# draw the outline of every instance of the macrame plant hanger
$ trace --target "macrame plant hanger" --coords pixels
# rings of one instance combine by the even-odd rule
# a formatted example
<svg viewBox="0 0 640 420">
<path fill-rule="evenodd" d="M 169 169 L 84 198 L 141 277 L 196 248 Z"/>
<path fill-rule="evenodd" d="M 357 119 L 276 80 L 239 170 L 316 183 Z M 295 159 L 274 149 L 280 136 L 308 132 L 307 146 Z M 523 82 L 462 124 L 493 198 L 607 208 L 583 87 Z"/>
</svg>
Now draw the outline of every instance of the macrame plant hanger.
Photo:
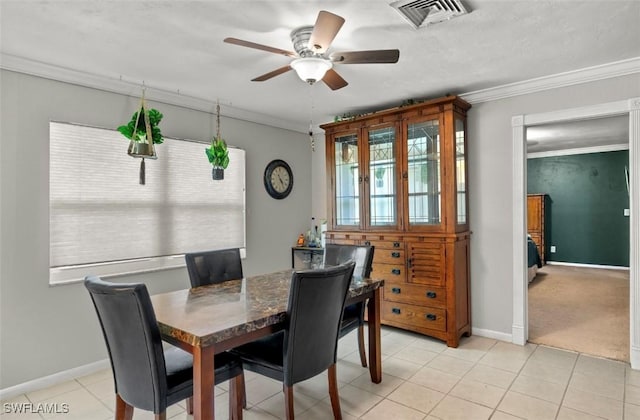
<svg viewBox="0 0 640 420">
<path fill-rule="evenodd" d="M 145 169 L 145 158 L 152 159 L 157 159 L 157 157 L 154 146 L 151 126 L 145 100 L 145 87 L 143 87 L 141 99 L 132 137 L 128 150 L 128 154 L 133 157 L 142 159 L 141 161 L 139 173 L 139 185 L 145 185 L 146 178 Z M 134 139 L 137 139 L 137 130 L 141 115 L 142 115 L 144 119 L 146 136 L 144 142 L 135 141 Z"/>
</svg>

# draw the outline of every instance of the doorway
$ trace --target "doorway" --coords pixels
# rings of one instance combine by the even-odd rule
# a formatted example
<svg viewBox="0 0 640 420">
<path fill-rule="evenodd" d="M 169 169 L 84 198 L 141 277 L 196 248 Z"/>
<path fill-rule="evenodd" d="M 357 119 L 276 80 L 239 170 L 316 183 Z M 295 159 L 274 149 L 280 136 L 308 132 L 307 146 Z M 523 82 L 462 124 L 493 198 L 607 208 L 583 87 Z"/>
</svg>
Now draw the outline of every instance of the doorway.
<svg viewBox="0 0 640 420">
<path fill-rule="evenodd" d="M 630 268 L 629 272 L 630 350 L 630 360 L 632 369 L 640 369 L 640 264 L 635 257 L 640 249 L 640 227 L 638 223 L 640 204 L 640 171 L 634 171 L 634 168 L 640 168 L 640 97 L 628 100 L 538 114 L 517 115 L 512 118 L 513 140 L 513 243 L 522 245 L 513 247 L 513 312 L 512 341 L 523 346 L 528 340 L 528 314 L 526 228 L 526 204 L 525 200 L 527 188 L 526 169 L 526 128 L 539 125 L 579 120 L 587 120 L 603 117 L 625 115 L 629 115 L 629 157 L 630 179 L 629 186 L 630 220 Z"/>
</svg>

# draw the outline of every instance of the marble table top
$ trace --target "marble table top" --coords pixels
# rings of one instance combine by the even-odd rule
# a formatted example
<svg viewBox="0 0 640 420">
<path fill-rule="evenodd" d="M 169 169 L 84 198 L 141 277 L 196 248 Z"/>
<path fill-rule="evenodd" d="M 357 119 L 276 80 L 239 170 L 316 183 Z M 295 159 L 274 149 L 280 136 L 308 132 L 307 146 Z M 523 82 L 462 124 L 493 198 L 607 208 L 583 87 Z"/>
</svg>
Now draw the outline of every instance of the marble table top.
<svg viewBox="0 0 640 420">
<path fill-rule="evenodd" d="M 287 270 L 228 281 L 218 284 L 160 294 L 151 297 L 156 317 L 162 335 L 191 346 L 208 346 L 270 326 L 275 326 L 285 321 L 292 270 Z M 348 300 L 357 300 L 358 297 L 369 293 L 383 285 L 384 280 L 362 279 L 354 278 L 349 291 Z"/>
</svg>

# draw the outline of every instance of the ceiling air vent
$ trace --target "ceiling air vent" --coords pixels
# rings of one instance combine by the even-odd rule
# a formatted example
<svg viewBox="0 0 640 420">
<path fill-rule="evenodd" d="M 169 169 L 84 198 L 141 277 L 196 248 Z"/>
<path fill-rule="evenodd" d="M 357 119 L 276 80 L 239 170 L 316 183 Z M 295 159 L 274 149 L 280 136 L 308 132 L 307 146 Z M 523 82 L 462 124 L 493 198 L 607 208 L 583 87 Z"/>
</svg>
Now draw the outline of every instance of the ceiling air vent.
<svg viewBox="0 0 640 420">
<path fill-rule="evenodd" d="M 421 27 L 451 19 L 451 18 L 468 13 L 468 12 L 459 0 L 401 0 L 389 4 L 417 29 Z"/>
</svg>

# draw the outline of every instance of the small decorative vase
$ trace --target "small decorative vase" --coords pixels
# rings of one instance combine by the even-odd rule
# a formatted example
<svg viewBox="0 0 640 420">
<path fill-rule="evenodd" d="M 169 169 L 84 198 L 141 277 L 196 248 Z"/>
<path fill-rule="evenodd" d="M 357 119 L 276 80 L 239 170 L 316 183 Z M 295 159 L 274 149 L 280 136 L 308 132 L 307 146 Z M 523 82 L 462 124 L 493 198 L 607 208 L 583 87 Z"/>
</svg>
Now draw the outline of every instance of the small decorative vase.
<svg viewBox="0 0 640 420">
<path fill-rule="evenodd" d="M 224 169 L 219 167 L 213 167 L 212 170 L 212 179 L 215 180 L 223 180 L 224 178 Z"/>
</svg>

